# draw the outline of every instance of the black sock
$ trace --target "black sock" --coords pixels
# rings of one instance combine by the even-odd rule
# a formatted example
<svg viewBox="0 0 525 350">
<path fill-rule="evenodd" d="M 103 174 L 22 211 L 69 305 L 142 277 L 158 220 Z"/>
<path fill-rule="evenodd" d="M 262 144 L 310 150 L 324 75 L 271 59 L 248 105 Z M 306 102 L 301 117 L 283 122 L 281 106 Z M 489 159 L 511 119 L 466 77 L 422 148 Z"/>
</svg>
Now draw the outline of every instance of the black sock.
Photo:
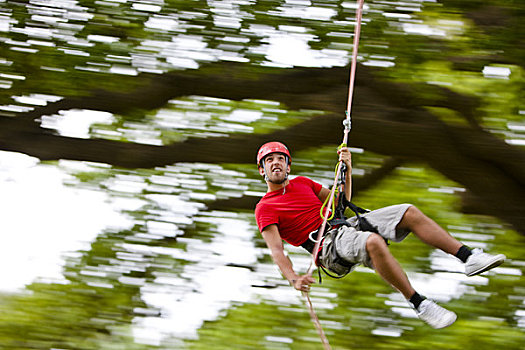
<svg viewBox="0 0 525 350">
<path fill-rule="evenodd" d="M 425 297 L 420 295 L 420 294 L 416 292 L 410 297 L 409 302 L 413 304 L 416 309 L 418 309 L 422 301 L 426 299 Z"/>
<path fill-rule="evenodd" d="M 459 259 L 464 263 L 467 261 L 468 257 L 472 254 L 471 249 L 464 245 L 462 245 L 459 249 L 455 256 Z"/>
</svg>

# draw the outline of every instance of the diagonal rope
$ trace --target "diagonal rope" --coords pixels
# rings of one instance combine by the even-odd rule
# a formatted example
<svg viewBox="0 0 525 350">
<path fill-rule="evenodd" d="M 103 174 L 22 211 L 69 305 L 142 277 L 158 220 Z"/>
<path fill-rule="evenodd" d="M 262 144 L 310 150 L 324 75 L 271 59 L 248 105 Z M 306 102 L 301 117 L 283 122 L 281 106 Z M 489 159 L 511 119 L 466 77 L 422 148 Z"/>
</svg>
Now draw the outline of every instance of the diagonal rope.
<svg viewBox="0 0 525 350">
<path fill-rule="evenodd" d="M 331 348 L 328 339 L 325 334 L 323 330 L 317 315 L 314 309 L 308 292 L 302 292 L 306 299 L 308 307 L 309 307 L 310 316 L 315 326 L 323 345 L 323 346 L 325 350 L 331 350 Z"/>
<path fill-rule="evenodd" d="M 343 123 L 344 127 L 344 135 L 342 145 L 345 146 L 348 140 L 348 135 L 351 128 L 351 109 L 353 97 L 355 78 L 355 74 L 357 63 L 357 57 L 360 33 L 361 29 L 362 15 L 364 0 L 357 0 L 358 4 L 356 14 L 356 24 L 353 43 L 353 50 L 350 73 L 348 100 L 346 112 L 346 117 Z M 341 170 L 341 161 L 339 161 L 336 170 L 334 181 L 325 210 L 321 227 L 318 231 L 312 256 L 312 261 L 308 270 L 307 274 L 311 276 L 318 257 L 321 240 L 327 224 L 330 209 L 334 201 L 335 193 Z M 319 334 L 325 350 L 331 349 L 327 338 L 322 328 L 319 320 L 316 314 L 309 296 L 309 292 L 303 292 L 308 304 L 311 318 Z"/>
<path fill-rule="evenodd" d="M 346 118 L 343 123 L 345 127 L 344 131 L 343 144 L 346 145 L 351 127 L 351 107 L 353 96 L 357 56 L 360 31 L 362 15 L 362 11 L 364 0 L 358 0 L 358 8 L 356 14 L 356 18 L 357 22 L 354 36 L 354 40 L 352 60 L 350 75 L 349 90 L 348 103 L 346 113 Z M 334 179 L 334 183 L 331 189 L 328 203 L 325 208 L 325 212 L 323 216 L 323 221 L 321 227 L 317 233 L 316 242 L 313 252 L 313 259 L 307 273 L 311 275 L 318 256 L 318 252 L 323 232 L 326 227 L 329 211 L 334 199 L 338 180 L 340 175 L 341 167 L 338 165 Z"/>
</svg>

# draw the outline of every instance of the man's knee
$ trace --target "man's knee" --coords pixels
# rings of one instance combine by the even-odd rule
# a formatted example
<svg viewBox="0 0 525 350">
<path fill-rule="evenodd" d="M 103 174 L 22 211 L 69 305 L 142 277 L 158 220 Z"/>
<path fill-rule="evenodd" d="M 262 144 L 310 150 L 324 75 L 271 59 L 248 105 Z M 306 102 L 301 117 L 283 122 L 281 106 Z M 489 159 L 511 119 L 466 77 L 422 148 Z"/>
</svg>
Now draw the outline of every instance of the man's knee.
<svg viewBox="0 0 525 350">
<path fill-rule="evenodd" d="M 375 233 L 371 233 L 367 239 L 366 244 L 366 248 L 369 254 L 379 253 L 384 250 L 388 248 L 386 243 L 383 237 L 378 234 Z"/>
<path fill-rule="evenodd" d="M 410 206 L 406 211 L 404 214 L 402 219 L 398 226 L 398 228 L 408 228 L 410 229 L 412 225 L 416 224 L 426 219 L 427 218 L 423 212 L 416 207 L 414 206 Z"/>
<path fill-rule="evenodd" d="M 406 211 L 404 215 L 404 217 L 407 217 L 413 219 L 418 218 L 424 215 L 417 207 L 412 205 Z"/>
</svg>

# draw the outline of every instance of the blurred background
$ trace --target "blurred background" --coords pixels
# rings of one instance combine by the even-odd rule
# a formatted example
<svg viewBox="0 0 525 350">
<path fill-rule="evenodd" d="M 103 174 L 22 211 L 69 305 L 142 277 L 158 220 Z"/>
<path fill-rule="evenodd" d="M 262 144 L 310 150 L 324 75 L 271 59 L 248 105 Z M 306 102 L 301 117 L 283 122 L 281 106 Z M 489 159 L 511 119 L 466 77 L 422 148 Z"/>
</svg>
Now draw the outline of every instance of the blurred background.
<svg viewBox="0 0 525 350">
<path fill-rule="evenodd" d="M 0 2 L 0 349 L 318 349 L 322 347 L 301 295 L 283 280 L 255 224 L 253 208 L 267 189 L 254 164 L 257 148 L 267 140 L 282 140 L 292 149 L 292 175 L 305 175 L 330 187 L 346 106 L 356 4 L 352 1 L 326 0 L 33 0 Z M 434 331 L 420 321 L 404 299 L 369 269 L 360 268 L 340 281 L 327 278 L 312 288 L 311 297 L 333 349 L 523 349 L 525 334 L 525 209 L 524 22 L 525 4 L 520 0 L 365 1 L 349 146 L 354 154 L 354 203 L 372 209 L 395 203 L 412 202 L 467 245 L 507 255 L 507 263 L 481 276 L 466 278 L 459 260 L 426 246 L 413 237 L 390 247 L 418 290 L 459 314 L 457 322 L 450 328 Z M 303 249 L 285 245 L 297 271 L 307 271 L 311 259 Z"/>
</svg>

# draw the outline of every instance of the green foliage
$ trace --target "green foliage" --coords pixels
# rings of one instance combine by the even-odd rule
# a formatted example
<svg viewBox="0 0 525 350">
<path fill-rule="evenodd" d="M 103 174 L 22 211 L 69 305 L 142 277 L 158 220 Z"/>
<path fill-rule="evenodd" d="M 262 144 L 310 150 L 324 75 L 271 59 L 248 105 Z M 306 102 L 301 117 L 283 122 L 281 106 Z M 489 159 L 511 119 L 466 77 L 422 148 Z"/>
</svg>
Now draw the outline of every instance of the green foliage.
<svg viewBox="0 0 525 350">
<path fill-rule="evenodd" d="M 19 292 L 0 295 L 0 349 L 319 349 L 321 345 L 300 295 L 289 297 L 290 287 L 279 278 L 250 212 L 216 212 L 205 207 L 216 200 L 236 198 L 250 192 L 266 191 L 255 166 L 236 164 L 209 165 L 191 163 L 152 169 L 123 170 L 86 165 L 87 171 L 62 170 L 74 176 L 68 185 L 103 191 L 110 201 L 132 201 L 134 205 L 120 212 L 133 223 L 127 228 L 101 231 L 86 250 L 68 254 L 61 281 L 36 281 Z M 204 63 L 220 59 L 247 61 L 253 65 L 249 78 L 257 81 L 264 65 L 273 65 L 266 52 L 270 38 L 281 35 L 305 41 L 318 54 L 347 58 L 352 48 L 355 9 L 348 1 L 262 1 L 242 0 L 222 1 L 182 0 L 150 1 L 0 1 L 0 106 L 35 107 L 16 98 L 42 93 L 56 97 L 95 96 L 97 91 L 129 92 L 150 84 L 153 76 L 176 70 L 197 68 Z M 523 254 L 524 238 L 492 217 L 458 213 L 463 188 L 420 164 L 403 164 L 378 184 L 355 197 L 356 204 L 370 208 L 405 202 L 413 203 L 462 241 L 506 254 L 509 259 L 502 269 L 472 280 L 458 280 L 459 289 L 444 303 L 459 314 L 459 320 L 449 329 L 435 331 L 409 316 L 403 300 L 372 271 L 360 268 L 339 282 L 328 278 L 313 289 L 314 304 L 331 343 L 335 349 L 523 349 L 525 288 Z M 427 102 L 426 107 L 448 124 L 477 125 L 499 135 L 523 139 L 524 82 L 523 1 L 366 1 L 359 60 L 366 65 L 384 65 L 373 72 L 385 80 L 412 85 L 414 97 Z M 169 101 L 165 106 L 116 114 L 111 125 L 91 125 L 91 136 L 136 143 L 137 129 L 163 145 L 188 139 L 238 133 L 263 134 L 294 125 L 323 111 L 292 111 L 273 101 L 246 100 L 236 101 L 199 96 L 188 96 Z M 136 338 L 137 323 L 149 317 L 160 323 L 170 315 L 161 308 L 179 301 L 192 304 L 194 314 L 204 314 L 195 338 L 180 336 L 171 328 L 166 336 L 145 340 Z M 187 297 L 204 296 L 203 286 L 212 272 L 225 267 L 247 273 L 246 300 L 227 299 L 202 306 Z M 411 236 L 401 244 L 391 244 L 391 250 L 412 277 L 455 279 L 456 273 L 439 271 L 432 263 L 434 251 Z M 293 171 L 330 185 L 334 173 L 336 136 L 333 147 L 316 147 L 294 154 Z M 353 150 L 356 183 L 388 161 L 385 157 L 362 150 Z M 451 107 L 444 101 L 449 95 L 435 85 L 467 97 L 468 104 Z M 495 77 L 483 73 L 484 67 L 505 68 L 511 74 Z M 304 253 L 287 247 L 293 260 L 303 262 L 308 258 Z M 236 261 L 236 252 L 254 255 L 250 263 Z M 143 300 L 151 289 L 166 298 Z M 251 112 L 252 119 L 236 119 L 235 112 Z M 473 120 L 467 120 L 460 110 L 472 107 Z M 180 200 L 176 204 L 161 202 L 156 196 Z M 194 316 L 173 312 L 180 318 Z M 212 286 L 219 290 L 227 281 Z M 164 228 L 154 232 L 155 224 Z"/>
</svg>

